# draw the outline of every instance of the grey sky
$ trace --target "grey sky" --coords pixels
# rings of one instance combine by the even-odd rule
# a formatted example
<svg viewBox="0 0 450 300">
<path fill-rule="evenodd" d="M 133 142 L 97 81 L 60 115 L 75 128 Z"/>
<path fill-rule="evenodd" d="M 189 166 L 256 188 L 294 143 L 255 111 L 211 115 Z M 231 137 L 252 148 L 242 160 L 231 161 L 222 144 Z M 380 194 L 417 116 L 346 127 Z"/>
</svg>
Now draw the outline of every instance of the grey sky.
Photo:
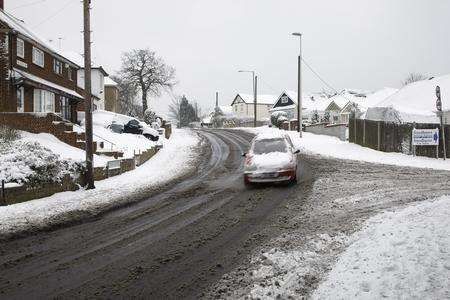
<svg viewBox="0 0 450 300">
<path fill-rule="evenodd" d="M 237 91 L 251 93 L 251 75 L 236 73 L 240 69 L 256 69 L 260 78 L 260 92 L 278 94 L 285 89 L 296 89 L 296 58 L 298 54 L 298 40 L 290 36 L 291 32 L 298 31 L 304 34 L 304 55 L 306 60 L 329 82 L 338 89 L 353 88 L 373 90 L 387 86 L 397 87 L 410 71 L 419 72 L 429 75 L 450 74 L 450 0 L 345 0 L 313 1 L 291 0 L 132 0 L 93 0 L 92 22 L 93 26 L 94 56 L 111 74 L 120 67 L 120 53 L 135 48 L 151 48 L 177 69 L 178 85 L 175 92 L 196 100 L 205 108 L 213 106 L 215 90 L 219 91 L 221 104 L 229 104 Z M 46 0 L 39 4 L 13 9 L 39 0 L 5 0 L 6 10 L 32 25 L 41 24 L 35 29 L 47 38 L 56 40 L 63 36 L 63 48 L 81 51 L 82 43 L 81 35 L 82 17 L 80 0 Z M 310 72 L 304 68 L 304 90 L 309 91 L 319 91 L 325 86 Z M 165 111 L 170 99 L 169 95 L 157 99 L 152 98 L 150 105 L 160 111 Z"/>
</svg>

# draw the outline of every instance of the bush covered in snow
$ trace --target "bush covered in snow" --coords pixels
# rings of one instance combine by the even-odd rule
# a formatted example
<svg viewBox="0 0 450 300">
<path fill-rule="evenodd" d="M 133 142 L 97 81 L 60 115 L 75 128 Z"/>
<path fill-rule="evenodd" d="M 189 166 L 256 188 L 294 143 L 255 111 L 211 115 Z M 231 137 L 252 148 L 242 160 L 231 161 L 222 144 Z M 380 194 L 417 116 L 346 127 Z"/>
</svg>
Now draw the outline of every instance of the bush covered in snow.
<svg viewBox="0 0 450 300">
<path fill-rule="evenodd" d="M 20 136 L 19 132 L 15 129 L 11 128 L 7 126 L 1 125 L 0 128 L 0 144 L 5 143 L 10 143 L 20 138 Z"/>
<path fill-rule="evenodd" d="M 0 181 L 4 179 L 7 183 L 14 182 L 20 184 L 27 183 L 33 185 L 37 185 L 45 183 L 49 183 L 60 182 L 66 174 L 76 176 L 84 171 L 84 167 L 81 163 L 70 160 L 62 160 L 59 155 L 55 154 L 38 143 L 34 142 L 25 142 L 17 140 L 6 142 L 2 137 L 0 140 Z"/>
<path fill-rule="evenodd" d="M 272 113 L 270 119 L 273 126 L 279 127 L 284 123 L 282 122 L 288 121 L 287 114 L 286 112 L 281 111 L 277 111 Z"/>
</svg>

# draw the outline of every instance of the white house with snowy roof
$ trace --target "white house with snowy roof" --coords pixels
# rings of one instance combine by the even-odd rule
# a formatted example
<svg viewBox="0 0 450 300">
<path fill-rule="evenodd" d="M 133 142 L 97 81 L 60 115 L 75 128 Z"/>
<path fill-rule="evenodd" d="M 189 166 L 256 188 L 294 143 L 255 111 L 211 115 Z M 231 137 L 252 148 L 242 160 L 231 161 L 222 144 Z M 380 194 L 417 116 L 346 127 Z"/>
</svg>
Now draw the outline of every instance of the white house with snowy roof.
<svg viewBox="0 0 450 300">
<path fill-rule="evenodd" d="M 231 104 L 232 109 L 237 118 L 246 119 L 254 119 L 254 95 L 248 94 L 238 93 L 234 98 Z M 267 121 L 270 117 L 270 113 L 269 111 L 277 100 L 277 95 L 257 95 L 257 120 L 262 122 Z"/>
<path fill-rule="evenodd" d="M 319 121 L 323 118 L 325 111 L 326 107 L 329 105 L 330 101 L 326 95 L 322 93 L 310 93 L 312 94 L 303 95 L 302 100 L 302 118 L 303 122 L 308 122 L 312 123 L 315 115 L 317 115 Z M 286 113 L 288 120 L 297 120 L 297 93 L 293 91 L 283 91 L 276 101 L 274 105 L 270 110 L 271 113 L 278 111 L 282 111 Z"/>
</svg>

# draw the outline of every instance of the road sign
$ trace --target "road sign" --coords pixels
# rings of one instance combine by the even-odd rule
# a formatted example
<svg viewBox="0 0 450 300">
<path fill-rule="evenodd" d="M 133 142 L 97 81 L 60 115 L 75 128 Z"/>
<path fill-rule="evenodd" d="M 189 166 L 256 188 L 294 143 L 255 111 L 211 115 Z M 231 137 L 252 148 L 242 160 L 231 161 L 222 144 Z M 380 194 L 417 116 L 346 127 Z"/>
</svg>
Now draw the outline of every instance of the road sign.
<svg viewBox="0 0 450 300">
<path fill-rule="evenodd" d="M 439 129 L 413 129 L 412 136 L 412 145 L 417 146 L 438 146 L 439 144 Z"/>
<path fill-rule="evenodd" d="M 436 108 L 438 112 L 441 111 L 442 111 L 442 107 L 441 94 L 440 88 L 438 85 L 436 88 L 436 98 L 437 96 L 436 103 Z"/>
</svg>

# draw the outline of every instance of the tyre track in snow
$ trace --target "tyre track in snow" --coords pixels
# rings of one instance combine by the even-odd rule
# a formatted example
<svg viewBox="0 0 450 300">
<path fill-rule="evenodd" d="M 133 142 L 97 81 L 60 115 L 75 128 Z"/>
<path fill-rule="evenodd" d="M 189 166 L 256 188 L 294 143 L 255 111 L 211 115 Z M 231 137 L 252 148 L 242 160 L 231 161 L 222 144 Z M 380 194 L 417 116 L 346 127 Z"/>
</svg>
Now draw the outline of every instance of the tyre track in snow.
<svg viewBox="0 0 450 300">
<path fill-rule="evenodd" d="M 238 265 L 242 258 L 263 238 L 257 235 L 257 229 L 279 204 L 278 196 L 286 197 L 292 192 L 291 188 L 269 188 L 252 191 L 245 190 L 242 180 L 243 161 L 241 155 L 248 148 L 252 135 L 242 132 L 205 130 L 198 132 L 210 145 L 203 150 L 204 158 L 199 165 L 196 175 L 181 182 L 165 191 L 136 203 L 108 213 L 95 220 L 82 224 L 3 243 L 0 247 L 0 298 L 15 299 L 28 298 L 145 297 L 155 297 L 176 298 L 180 296 L 194 297 L 223 273 Z"/>
</svg>

